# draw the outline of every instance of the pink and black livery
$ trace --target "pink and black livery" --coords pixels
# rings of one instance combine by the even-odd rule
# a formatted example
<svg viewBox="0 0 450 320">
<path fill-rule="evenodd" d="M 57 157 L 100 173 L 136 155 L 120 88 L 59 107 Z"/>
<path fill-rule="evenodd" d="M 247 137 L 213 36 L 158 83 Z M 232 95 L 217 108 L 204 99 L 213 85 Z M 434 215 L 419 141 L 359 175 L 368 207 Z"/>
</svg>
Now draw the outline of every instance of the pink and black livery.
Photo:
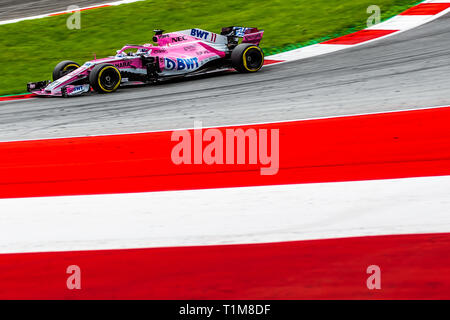
<svg viewBox="0 0 450 320">
<path fill-rule="evenodd" d="M 67 97 L 80 95 L 94 90 L 100 93 L 110 93 L 115 91 L 121 86 L 132 84 L 145 84 L 154 83 L 160 80 L 173 77 L 184 77 L 190 75 L 233 68 L 238 72 L 250 73 L 259 71 L 264 64 L 264 56 L 259 44 L 263 36 L 264 31 L 256 28 L 232 27 L 226 27 L 218 34 L 200 29 L 191 29 L 164 34 L 162 30 L 156 30 L 153 40 L 156 44 L 132 45 L 126 45 L 114 56 L 87 62 L 81 66 L 74 61 L 62 61 L 53 69 L 53 82 L 47 81 L 28 83 L 27 87 L 28 91 L 40 96 L 60 96 Z"/>
</svg>

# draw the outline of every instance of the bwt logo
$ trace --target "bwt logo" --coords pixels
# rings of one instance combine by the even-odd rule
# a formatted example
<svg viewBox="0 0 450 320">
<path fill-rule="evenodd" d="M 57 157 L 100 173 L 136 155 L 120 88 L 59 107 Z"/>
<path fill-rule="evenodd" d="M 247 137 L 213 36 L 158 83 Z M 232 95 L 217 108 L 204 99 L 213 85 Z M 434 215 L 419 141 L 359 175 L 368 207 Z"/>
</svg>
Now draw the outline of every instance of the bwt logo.
<svg viewBox="0 0 450 320">
<path fill-rule="evenodd" d="M 197 37 L 198 38 L 207 40 L 209 36 L 209 32 L 204 31 L 196 29 L 192 29 L 191 32 L 191 36 Z"/>
<path fill-rule="evenodd" d="M 85 88 L 83 87 L 85 86 L 82 85 L 74 87 L 73 92 L 73 93 L 77 93 L 83 90 Z"/>
<path fill-rule="evenodd" d="M 175 62 L 175 60 L 169 58 L 165 58 L 165 68 L 168 70 L 189 70 L 198 68 L 199 66 L 198 58 L 191 58 L 189 59 L 177 58 Z"/>
<path fill-rule="evenodd" d="M 225 164 L 229 165 L 240 164 L 261 165 L 260 175 L 276 175 L 279 170 L 279 129 L 261 129 L 257 130 L 252 128 L 248 129 L 226 129 L 222 130 L 216 129 L 202 129 L 202 122 L 194 121 L 194 130 L 181 130 L 172 132 L 171 141 L 179 142 L 172 148 L 171 158 L 173 163 L 177 165 L 186 164 L 204 164 L 211 165 L 216 164 L 221 165 Z"/>
</svg>

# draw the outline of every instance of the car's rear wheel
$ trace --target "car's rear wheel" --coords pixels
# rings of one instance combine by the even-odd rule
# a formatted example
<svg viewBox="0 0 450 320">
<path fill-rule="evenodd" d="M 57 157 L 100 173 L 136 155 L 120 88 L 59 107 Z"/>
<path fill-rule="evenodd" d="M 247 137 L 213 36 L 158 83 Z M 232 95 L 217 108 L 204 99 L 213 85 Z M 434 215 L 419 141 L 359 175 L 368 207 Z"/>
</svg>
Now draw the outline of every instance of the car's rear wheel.
<svg viewBox="0 0 450 320">
<path fill-rule="evenodd" d="M 63 61 L 59 63 L 58 63 L 54 69 L 53 74 L 53 81 L 55 81 L 58 79 L 79 68 L 81 66 L 77 63 L 72 61 Z"/>
<path fill-rule="evenodd" d="M 89 76 L 89 82 L 92 88 L 96 91 L 100 93 L 110 93 L 116 91 L 120 85 L 121 81 L 121 76 L 120 72 L 114 65 L 110 64 L 101 64 L 94 67 L 91 72 Z"/>
<path fill-rule="evenodd" d="M 231 59 L 233 68 L 242 73 L 250 73 L 259 71 L 262 67 L 264 63 L 264 54 L 259 46 L 252 44 L 245 43 L 243 44 L 239 44 L 233 51 L 231 55 Z"/>
</svg>

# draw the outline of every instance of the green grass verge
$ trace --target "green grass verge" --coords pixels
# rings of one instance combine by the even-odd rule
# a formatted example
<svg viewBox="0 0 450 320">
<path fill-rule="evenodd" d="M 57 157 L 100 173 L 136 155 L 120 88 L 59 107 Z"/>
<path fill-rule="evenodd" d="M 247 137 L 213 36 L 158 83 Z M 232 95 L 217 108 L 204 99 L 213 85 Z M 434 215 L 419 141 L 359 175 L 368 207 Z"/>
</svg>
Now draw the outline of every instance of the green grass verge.
<svg viewBox="0 0 450 320">
<path fill-rule="evenodd" d="M 137 44 L 150 42 L 153 34 L 152 30 L 158 28 L 173 31 L 197 27 L 208 30 L 219 32 L 221 27 L 233 25 L 242 26 L 255 26 L 266 30 L 261 45 L 267 55 L 315 43 L 360 29 L 364 29 L 369 16 L 366 12 L 368 6 L 374 4 L 374 0 L 273 0 L 269 1 L 251 0 L 231 0 L 221 1 L 199 0 L 194 1 L 178 0 L 150 0 L 130 4 L 81 12 L 81 30 L 70 30 L 65 26 L 68 15 L 64 15 L 0 26 L 0 95 L 19 93 L 26 91 L 26 82 L 50 79 L 52 70 L 59 61 L 69 59 L 82 63 L 93 58 L 94 53 L 99 57 L 112 55 L 125 44 Z M 381 7 L 383 20 L 388 19 L 420 1 L 414 0 L 377 0 L 375 4 Z"/>
</svg>

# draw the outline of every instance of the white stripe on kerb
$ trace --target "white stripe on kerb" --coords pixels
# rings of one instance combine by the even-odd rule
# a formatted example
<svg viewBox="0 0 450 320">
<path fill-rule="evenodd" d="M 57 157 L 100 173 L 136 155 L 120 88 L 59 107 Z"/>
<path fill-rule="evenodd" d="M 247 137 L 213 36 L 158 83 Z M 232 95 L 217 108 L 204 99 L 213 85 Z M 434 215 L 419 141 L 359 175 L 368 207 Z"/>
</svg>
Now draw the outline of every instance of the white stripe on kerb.
<svg viewBox="0 0 450 320">
<path fill-rule="evenodd" d="M 0 200 L 0 253 L 23 252 L 84 250 L 176 246 L 255 243 L 373 235 L 450 232 L 450 176 L 370 181 L 308 184 L 219 189 L 105 195 L 50 197 Z"/>
</svg>

